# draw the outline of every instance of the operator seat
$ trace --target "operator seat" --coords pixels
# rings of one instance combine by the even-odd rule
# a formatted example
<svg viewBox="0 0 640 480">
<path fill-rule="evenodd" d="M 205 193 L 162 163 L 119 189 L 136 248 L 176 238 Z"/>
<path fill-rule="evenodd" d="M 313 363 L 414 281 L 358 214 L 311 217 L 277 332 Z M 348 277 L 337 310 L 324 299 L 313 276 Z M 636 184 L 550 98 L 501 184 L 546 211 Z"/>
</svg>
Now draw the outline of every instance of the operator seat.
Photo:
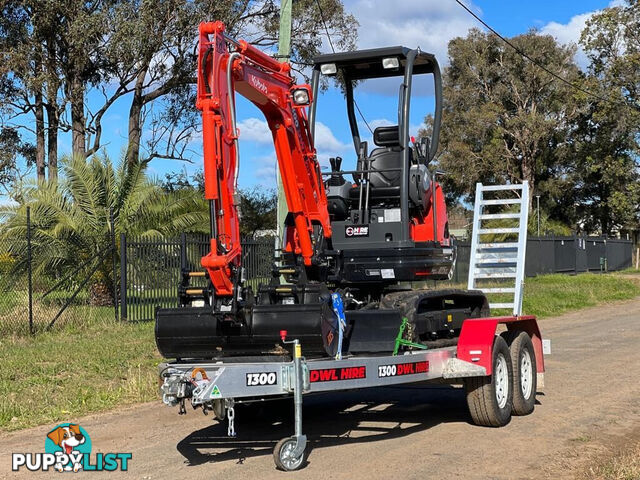
<svg viewBox="0 0 640 480">
<path fill-rule="evenodd" d="M 399 130 L 399 126 L 384 126 L 378 127 L 374 130 L 373 139 L 375 145 L 379 147 L 372 150 L 369 158 L 372 170 L 382 170 L 402 167 L 402 149 L 400 145 Z M 388 172 L 380 171 L 371 173 L 370 178 L 371 187 L 375 188 L 388 187 L 399 187 L 401 182 L 401 170 Z"/>
<path fill-rule="evenodd" d="M 374 142 L 377 147 L 371 151 L 369 158 L 372 172 L 370 176 L 370 200 L 373 204 L 376 201 L 388 203 L 398 203 L 400 199 L 401 179 L 401 171 L 403 155 L 399 137 L 399 126 L 380 126 L 374 130 L 373 137 Z M 360 189 L 360 176 L 354 173 L 354 180 L 357 186 L 349 191 L 349 195 L 352 205 L 359 201 Z M 365 165 L 361 165 L 359 161 L 358 170 L 365 169 Z M 393 171 L 378 171 L 392 168 L 399 170 Z"/>
</svg>

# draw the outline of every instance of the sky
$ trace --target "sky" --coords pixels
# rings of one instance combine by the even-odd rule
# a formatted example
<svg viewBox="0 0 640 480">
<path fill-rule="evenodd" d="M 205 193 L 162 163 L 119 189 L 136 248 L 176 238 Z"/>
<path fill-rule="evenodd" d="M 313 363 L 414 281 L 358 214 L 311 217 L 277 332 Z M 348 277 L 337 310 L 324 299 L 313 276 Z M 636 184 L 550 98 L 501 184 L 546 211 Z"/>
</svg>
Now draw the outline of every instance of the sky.
<svg viewBox="0 0 640 480">
<path fill-rule="evenodd" d="M 453 38 L 465 35 L 470 28 L 483 27 L 453 0 L 343 0 L 347 11 L 352 12 L 359 22 L 357 47 L 361 49 L 398 45 L 421 49 L 435 54 L 442 67 L 447 65 L 447 44 Z M 505 36 L 514 36 L 532 29 L 555 36 L 560 43 L 577 43 L 585 21 L 594 13 L 620 0 L 542 0 L 532 1 L 466 0 L 466 4 L 488 24 Z M 275 155 L 270 134 L 261 112 L 238 95 L 237 104 L 237 115 L 240 134 L 240 187 L 275 187 Z M 340 156 L 344 158 L 343 167 L 354 167 L 355 155 L 347 120 L 344 99 L 337 89 L 331 88 L 318 98 L 318 119 L 315 143 L 321 165 L 326 168 L 330 157 Z M 379 81 L 366 83 L 356 90 L 355 97 L 363 115 L 372 129 L 377 126 L 397 123 L 397 85 Z M 115 159 L 119 158 L 126 142 L 128 103 L 130 99 L 126 97 L 114 104 L 103 120 L 103 143 L 108 154 Z M 432 81 L 431 77 L 417 78 L 422 87 L 412 97 L 410 134 L 416 135 L 426 114 L 432 112 L 434 103 L 428 86 Z M 166 172 L 186 169 L 191 174 L 201 168 L 201 141 L 197 137 L 190 146 L 194 163 L 156 159 L 151 162 L 149 173 L 161 179 Z M 61 155 L 71 151 L 71 134 L 61 134 L 59 143 Z M 371 136 L 359 116 L 361 135 L 372 147 Z M 587 60 L 582 52 L 578 51 L 575 59 L 584 69 Z M 330 53 L 330 48 L 325 38 L 322 53 Z"/>
</svg>

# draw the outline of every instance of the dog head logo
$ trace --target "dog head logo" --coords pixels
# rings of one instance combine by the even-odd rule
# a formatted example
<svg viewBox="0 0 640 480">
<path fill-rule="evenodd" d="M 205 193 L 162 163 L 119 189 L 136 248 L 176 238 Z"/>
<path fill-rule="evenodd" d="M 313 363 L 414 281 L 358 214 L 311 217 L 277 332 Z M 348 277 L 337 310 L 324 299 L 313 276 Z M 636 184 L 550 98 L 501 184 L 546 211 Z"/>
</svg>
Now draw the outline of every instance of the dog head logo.
<svg viewBox="0 0 640 480">
<path fill-rule="evenodd" d="M 56 463 L 53 467 L 59 471 L 72 471 L 76 472 L 83 468 L 83 463 L 84 453 L 91 453 L 91 442 L 87 433 L 80 425 L 69 423 L 59 425 L 48 433 L 45 443 L 45 452 L 56 454 Z"/>
</svg>

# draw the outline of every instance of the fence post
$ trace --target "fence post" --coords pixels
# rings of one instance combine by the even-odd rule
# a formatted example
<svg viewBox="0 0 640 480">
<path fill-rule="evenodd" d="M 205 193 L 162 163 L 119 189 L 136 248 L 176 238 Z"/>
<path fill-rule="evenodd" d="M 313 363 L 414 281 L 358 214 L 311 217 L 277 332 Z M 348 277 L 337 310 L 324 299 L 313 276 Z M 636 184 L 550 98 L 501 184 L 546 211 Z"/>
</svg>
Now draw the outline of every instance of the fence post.
<svg viewBox="0 0 640 480">
<path fill-rule="evenodd" d="M 120 237 L 120 300 L 121 304 L 120 313 L 122 321 L 126 321 L 128 312 L 127 311 L 127 274 L 126 241 L 126 237 L 125 233 L 121 233 Z"/>
<path fill-rule="evenodd" d="M 117 277 L 116 254 L 116 246 L 115 227 L 113 207 L 110 208 L 111 240 L 112 270 L 113 278 L 113 291 L 114 313 L 114 318 L 116 322 L 119 320 L 118 311 L 118 290 Z"/>
<path fill-rule="evenodd" d="M 186 234 L 182 231 L 180 239 L 180 277 L 181 279 L 183 274 L 187 269 L 187 257 L 186 238 Z"/>
<path fill-rule="evenodd" d="M 34 334 L 33 315 L 33 299 L 32 276 L 32 261 L 31 238 L 31 227 L 30 208 L 28 205 L 26 209 L 27 237 L 27 252 L 28 286 L 28 308 L 29 330 L 30 334 Z"/>
</svg>

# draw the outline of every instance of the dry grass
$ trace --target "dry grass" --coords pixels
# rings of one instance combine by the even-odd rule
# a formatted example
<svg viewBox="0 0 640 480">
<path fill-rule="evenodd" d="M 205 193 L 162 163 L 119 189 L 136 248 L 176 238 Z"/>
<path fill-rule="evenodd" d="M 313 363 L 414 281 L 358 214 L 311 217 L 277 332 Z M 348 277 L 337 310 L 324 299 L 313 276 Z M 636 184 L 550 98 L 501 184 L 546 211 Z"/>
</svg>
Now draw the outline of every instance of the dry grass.
<svg viewBox="0 0 640 480">
<path fill-rule="evenodd" d="M 583 477 L 586 480 L 640 480 L 640 442 L 638 442 L 623 451 L 589 468 Z"/>
</svg>

